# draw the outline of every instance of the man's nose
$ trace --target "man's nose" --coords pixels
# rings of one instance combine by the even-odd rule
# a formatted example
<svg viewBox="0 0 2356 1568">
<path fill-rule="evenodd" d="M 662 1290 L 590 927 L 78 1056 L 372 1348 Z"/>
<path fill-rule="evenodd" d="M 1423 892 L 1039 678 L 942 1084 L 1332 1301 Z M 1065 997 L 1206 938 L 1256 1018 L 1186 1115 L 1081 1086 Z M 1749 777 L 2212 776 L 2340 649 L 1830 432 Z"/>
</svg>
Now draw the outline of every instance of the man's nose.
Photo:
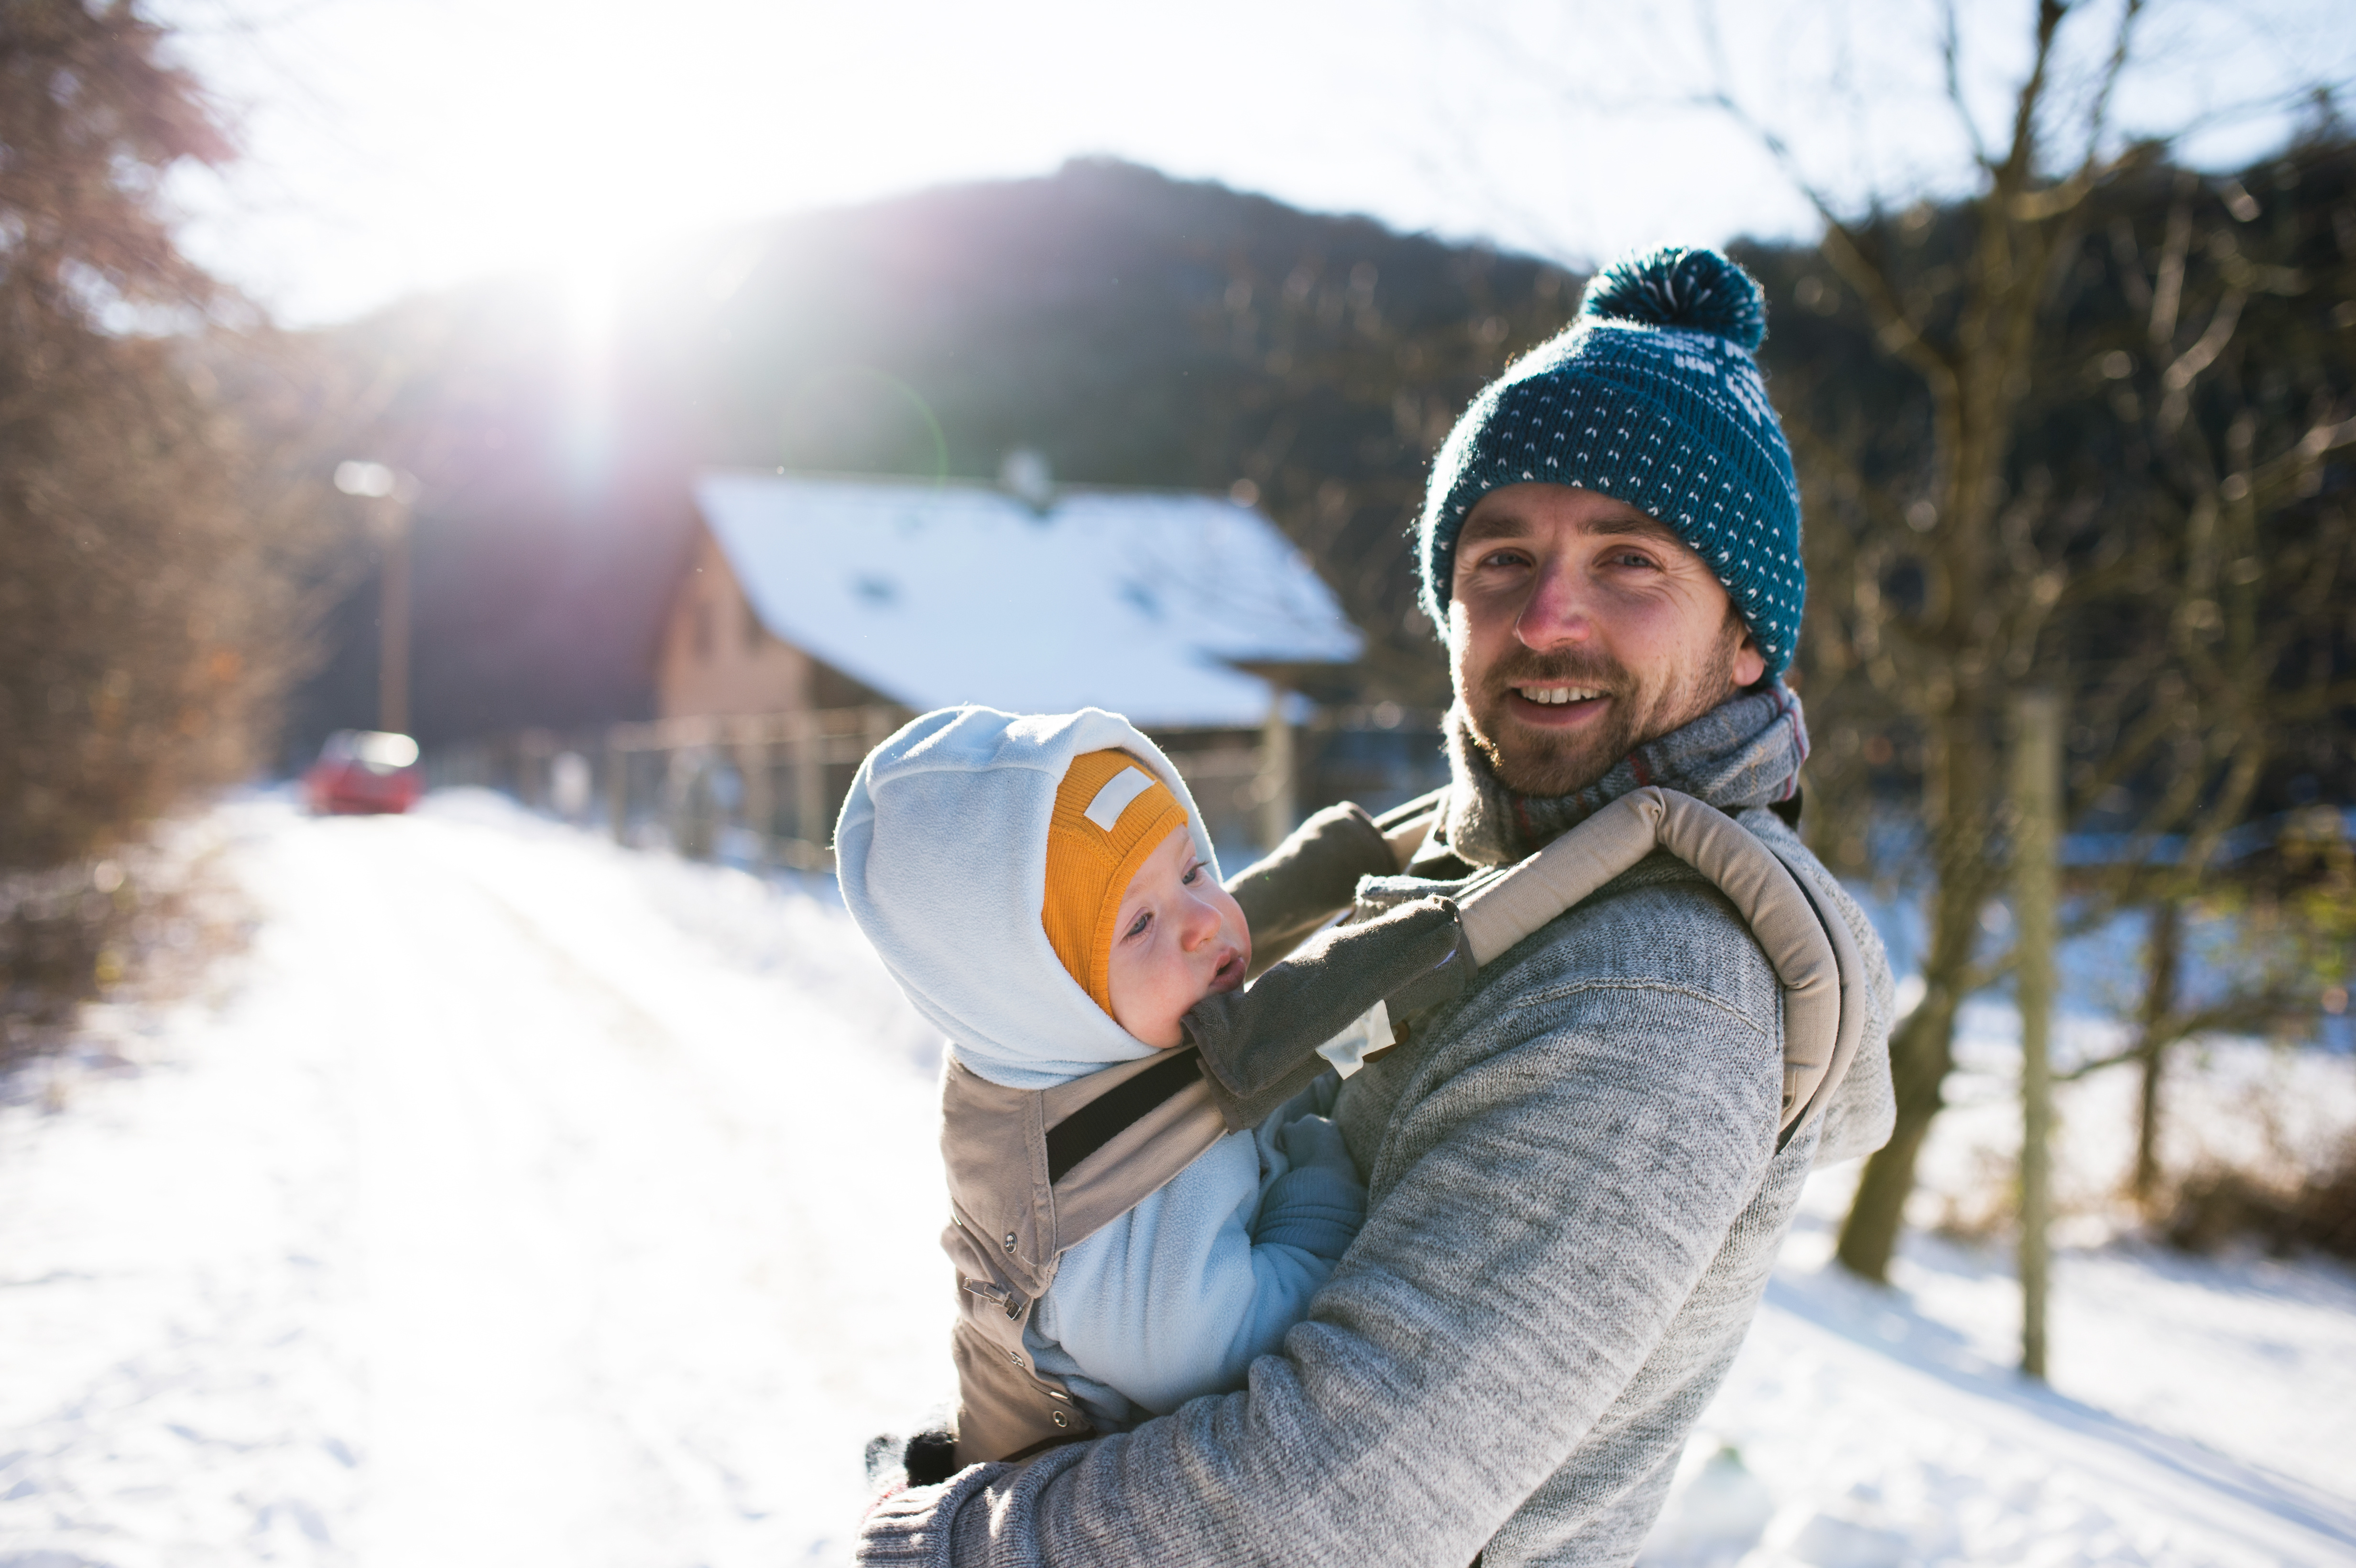
<svg viewBox="0 0 2356 1568">
<path fill-rule="evenodd" d="M 1587 641 L 1593 634 L 1587 581 L 1571 561 L 1558 559 L 1543 560 L 1515 624 L 1516 637 L 1529 647 L 1540 649 L 1575 645 Z"/>
</svg>

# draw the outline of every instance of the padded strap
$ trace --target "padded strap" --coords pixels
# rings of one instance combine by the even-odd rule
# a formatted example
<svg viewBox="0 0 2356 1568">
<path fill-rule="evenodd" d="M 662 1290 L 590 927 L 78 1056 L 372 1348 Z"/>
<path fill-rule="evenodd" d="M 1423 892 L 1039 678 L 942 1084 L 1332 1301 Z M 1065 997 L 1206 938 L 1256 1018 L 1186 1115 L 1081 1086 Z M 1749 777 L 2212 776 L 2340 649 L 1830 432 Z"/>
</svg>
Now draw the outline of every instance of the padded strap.
<svg viewBox="0 0 2356 1568">
<path fill-rule="evenodd" d="M 1786 1122 L 1778 1147 L 1822 1115 L 1848 1072 L 1859 1048 L 1869 1011 L 1867 968 L 1854 933 L 1837 910 L 1826 908 L 1808 874 L 1770 842 L 1770 848 L 1784 860 L 1797 884 L 1810 901 L 1833 948 L 1839 976 L 1840 1020 L 1832 1060 L 1824 1076 L 1799 1114 Z"/>
<path fill-rule="evenodd" d="M 1386 844 L 1391 853 L 1394 871 L 1404 872 L 1412 862 L 1417 853 L 1425 844 L 1437 819 L 1437 813 L 1433 812 L 1383 830 Z"/>
<path fill-rule="evenodd" d="M 1049 1182 L 1055 1244 L 1059 1253 L 1087 1238 L 1168 1182 L 1229 1131 L 1194 1051 L 1179 1050 L 1098 1072 L 1040 1093 L 1044 1124 L 1040 1147 L 1042 1169 L 1054 1162 L 1053 1144 L 1064 1125 L 1076 1115 L 1097 1123 L 1073 1136 L 1073 1163 Z M 1107 1096 L 1120 1096 L 1110 1112 L 1099 1117 L 1091 1115 Z M 1142 1077 L 1149 1084 L 1130 1097 L 1130 1085 Z"/>
<path fill-rule="evenodd" d="M 1861 989 L 1844 987 L 1840 954 L 1825 917 L 1788 868 L 1762 840 L 1725 814 L 1681 793 L 1653 786 L 1625 795 L 1505 874 L 1467 890 L 1459 899 L 1463 928 L 1476 961 L 1482 967 L 1659 848 L 1686 861 L 1725 893 L 1751 931 L 1783 986 L 1784 1072 L 1779 1143 L 1789 1136 L 1832 1078 L 1845 1034 L 1852 1056 L 1862 1022 Z M 1859 999 L 1855 1024 L 1844 1017 L 1844 988 Z"/>
<path fill-rule="evenodd" d="M 1430 837 L 1443 807 L 1448 791 L 1446 785 L 1387 811 L 1375 818 L 1373 823 L 1383 837 L 1393 859 L 1392 871 L 1404 873 Z"/>
<path fill-rule="evenodd" d="M 1127 1078 L 1044 1131 L 1049 1182 L 1060 1183 L 1071 1170 L 1121 1133 L 1198 1080 L 1199 1053 L 1194 1046 L 1167 1052 L 1142 1072 Z"/>
</svg>

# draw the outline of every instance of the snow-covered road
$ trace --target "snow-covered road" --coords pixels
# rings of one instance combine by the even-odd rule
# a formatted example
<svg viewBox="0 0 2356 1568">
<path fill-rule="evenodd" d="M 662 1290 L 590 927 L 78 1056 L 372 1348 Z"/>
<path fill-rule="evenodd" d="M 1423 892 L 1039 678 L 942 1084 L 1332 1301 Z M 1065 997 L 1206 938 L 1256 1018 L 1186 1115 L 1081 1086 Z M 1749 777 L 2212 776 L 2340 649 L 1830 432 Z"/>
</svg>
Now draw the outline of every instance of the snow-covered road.
<svg viewBox="0 0 2356 1568">
<path fill-rule="evenodd" d="M 217 814 L 262 924 L 220 994 L 159 1015 L 99 1015 L 91 1046 L 0 1104 L 0 1568 L 238 1563 L 675 1565 L 838 1562 L 864 1492 L 859 1448 L 944 1392 L 948 1300 L 935 1241 L 941 1209 L 930 1136 L 934 1048 L 826 896 L 613 847 L 479 796 L 455 795 L 408 819 L 307 821 L 267 799 Z M 1999 1259 L 1952 1243 L 1912 1243 L 1895 1294 L 1861 1287 L 1822 1267 L 1843 1175 L 1824 1177 L 1730 1385 L 1711 1410 L 1651 1558 L 1659 1563 L 2356 1563 L 2356 1276 L 2328 1264 L 2192 1262 L 2117 1247 L 2064 1254 L 2059 1275 L 2054 1391 L 2030 1389 L 2005 1371 L 2013 1303 Z"/>
<path fill-rule="evenodd" d="M 12 1106 L 0 1136 L 0 1563 L 773 1564 L 832 1555 L 862 1501 L 862 1441 L 937 1394 L 948 1295 L 934 1241 L 940 1210 L 919 1040 L 841 918 L 744 879 L 616 851 L 465 804 L 455 815 L 305 822 L 268 805 L 237 809 L 238 863 L 265 921 L 234 997 L 220 1012 L 177 1019 L 145 1072 L 80 1082 L 59 1115 Z"/>
</svg>

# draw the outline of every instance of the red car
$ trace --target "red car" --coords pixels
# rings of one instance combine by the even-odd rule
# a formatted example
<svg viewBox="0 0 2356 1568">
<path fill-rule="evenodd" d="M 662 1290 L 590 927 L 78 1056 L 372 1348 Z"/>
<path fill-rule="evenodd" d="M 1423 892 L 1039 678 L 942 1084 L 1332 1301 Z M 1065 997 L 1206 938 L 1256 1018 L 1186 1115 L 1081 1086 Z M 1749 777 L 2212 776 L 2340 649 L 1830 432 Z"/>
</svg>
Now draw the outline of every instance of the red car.
<svg viewBox="0 0 2356 1568">
<path fill-rule="evenodd" d="M 304 774 L 302 783 L 305 805 L 315 814 L 403 813 L 417 801 L 423 789 L 423 771 L 418 764 L 419 748 L 410 736 L 387 732 L 344 731 L 329 737 L 317 760 Z"/>
</svg>

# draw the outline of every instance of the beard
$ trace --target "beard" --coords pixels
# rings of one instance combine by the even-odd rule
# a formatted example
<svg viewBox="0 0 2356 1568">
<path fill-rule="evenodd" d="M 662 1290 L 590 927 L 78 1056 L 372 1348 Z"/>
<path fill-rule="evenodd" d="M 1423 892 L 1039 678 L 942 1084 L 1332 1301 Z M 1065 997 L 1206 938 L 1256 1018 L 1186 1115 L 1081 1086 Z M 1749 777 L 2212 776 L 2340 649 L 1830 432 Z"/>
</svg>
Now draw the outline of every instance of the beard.
<svg viewBox="0 0 2356 1568">
<path fill-rule="evenodd" d="M 1593 784 L 1638 747 L 1699 718 L 1734 693 L 1730 657 L 1743 633 L 1740 623 L 1730 618 L 1713 655 L 1647 688 L 1609 656 L 1585 651 L 1538 652 L 1517 645 L 1483 673 L 1476 690 L 1460 664 L 1455 683 L 1471 736 L 1508 791 L 1541 800 L 1569 795 Z M 1566 685 L 1599 689 L 1608 706 L 1600 721 L 1567 732 L 1526 722 L 1512 712 L 1513 688 L 1526 685 Z"/>
</svg>

